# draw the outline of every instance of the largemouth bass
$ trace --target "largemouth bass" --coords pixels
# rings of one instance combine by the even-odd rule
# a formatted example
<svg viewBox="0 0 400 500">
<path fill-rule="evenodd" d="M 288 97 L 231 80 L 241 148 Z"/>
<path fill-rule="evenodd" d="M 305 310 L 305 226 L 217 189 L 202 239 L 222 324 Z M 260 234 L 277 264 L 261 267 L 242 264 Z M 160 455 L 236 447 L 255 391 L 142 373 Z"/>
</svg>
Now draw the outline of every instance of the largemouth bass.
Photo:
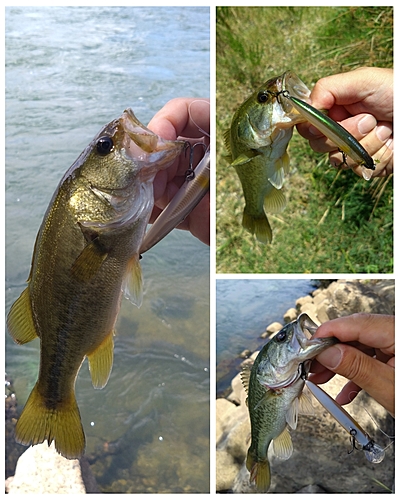
<svg viewBox="0 0 400 500">
<path fill-rule="evenodd" d="M 245 205 L 242 222 L 243 227 L 251 233 L 262 243 L 272 242 L 272 231 L 267 217 L 266 212 L 276 213 L 284 209 L 286 202 L 285 197 L 281 191 L 284 180 L 284 175 L 289 169 L 289 157 L 286 150 L 292 135 L 294 125 L 307 120 L 295 109 L 289 99 L 276 97 L 286 89 L 291 96 L 304 100 L 309 97 L 310 91 L 304 83 L 291 71 L 287 71 L 280 76 L 268 80 L 247 99 L 242 104 L 234 114 L 230 128 L 225 135 L 225 141 L 231 157 L 231 164 L 235 169 L 241 182 L 245 199 Z"/>
<path fill-rule="evenodd" d="M 268 491 L 271 481 L 270 465 L 268 459 L 268 449 L 272 441 L 275 455 L 282 459 L 287 459 L 291 456 L 293 449 L 292 441 L 288 428 L 296 429 L 298 412 L 309 413 L 312 408 L 311 404 L 302 393 L 305 384 L 304 379 L 310 368 L 311 359 L 333 344 L 338 342 L 336 338 L 311 338 L 318 327 L 304 312 L 294 321 L 288 324 L 275 335 L 260 351 L 252 367 L 246 367 L 242 373 L 242 380 L 248 394 L 247 401 L 251 424 L 251 443 L 247 455 L 246 466 L 250 474 L 250 482 L 255 481 L 258 491 L 263 492 Z"/>
<path fill-rule="evenodd" d="M 7 319 L 9 333 L 17 343 L 22 344 L 40 337 L 40 367 L 38 379 L 29 397 L 16 426 L 16 441 L 25 445 L 54 441 L 56 450 L 67 458 L 77 458 L 84 452 L 85 437 L 75 396 L 75 381 L 83 360 L 87 355 L 93 387 L 102 389 L 107 383 L 113 365 L 113 335 L 123 287 L 134 304 L 139 306 L 142 299 L 142 279 L 139 261 L 139 250 L 154 203 L 153 180 L 157 172 L 168 167 L 183 150 L 185 143 L 181 141 L 165 141 L 153 133 L 138 121 L 131 109 L 127 109 L 122 116 L 105 126 L 81 154 L 63 177 L 52 198 L 37 235 L 27 287 L 13 305 Z"/>
</svg>

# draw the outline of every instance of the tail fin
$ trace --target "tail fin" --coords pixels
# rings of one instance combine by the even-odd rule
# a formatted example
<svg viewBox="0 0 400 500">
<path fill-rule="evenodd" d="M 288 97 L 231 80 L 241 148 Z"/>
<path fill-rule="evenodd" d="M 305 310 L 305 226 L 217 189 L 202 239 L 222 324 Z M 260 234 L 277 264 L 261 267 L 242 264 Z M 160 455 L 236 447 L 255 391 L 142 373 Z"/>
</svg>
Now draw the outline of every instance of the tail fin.
<svg viewBox="0 0 400 500">
<path fill-rule="evenodd" d="M 271 482 L 271 478 L 270 467 L 269 463 L 267 459 L 260 461 L 256 461 L 254 457 L 249 450 L 247 457 L 246 464 L 247 469 L 250 471 L 250 482 L 255 482 L 257 487 L 257 491 L 266 493 L 269 489 Z"/>
<path fill-rule="evenodd" d="M 259 216 L 255 217 L 247 213 L 246 206 L 243 213 L 242 225 L 245 229 L 256 236 L 257 240 L 263 243 L 272 243 L 272 231 L 267 217 L 264 213 Z"/>
<path fill-rule="evenodd" d="M 36 384 L 32 391 L 17 423 L 15 431 L 16 441 L 24 445 L 33 445 L 41 443 L 47 439 L 49 446 L 54 439 L 57 452 L 69 459 L 78 458 L 83 454 L 85 446 L 85 438 L 79 411 L 73 391 L 68 399 L 69 400 L 58 403 L 57 408 L 47 408 L 45 402 L 41 395 Z"/>
</svg>

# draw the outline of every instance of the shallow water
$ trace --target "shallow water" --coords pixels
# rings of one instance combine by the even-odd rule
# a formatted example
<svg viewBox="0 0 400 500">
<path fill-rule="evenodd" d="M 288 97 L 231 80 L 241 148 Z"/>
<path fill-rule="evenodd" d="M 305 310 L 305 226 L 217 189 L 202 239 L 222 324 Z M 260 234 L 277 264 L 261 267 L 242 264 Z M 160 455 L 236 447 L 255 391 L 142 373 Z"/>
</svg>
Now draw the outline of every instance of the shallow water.
<svg viewBox="0 0 400 500">
<path fill-rule="evenodd" d="M 25 286 L 36 234 L 47 206 L 60 178 L 102 126 L 119 115 L 127 106 L 132 107 L 139 120 L 146 124 L 169 99 L 180 96 L 209 97 L 209 8 L 93 7 L 7 7 L 6 12 L 6 312 Z M 176 230 L 142 258 L 145 297 L 140 310 L 124 299 L 116 329 L 114 365 L 110 380 L 104 390 L 96 391 L 92 387 L 86 361 L 80 371 L 76 386 L 77 398 L 87 439 L 86 455 L 103 492 L 209 492 L 209 249 L 188 233 Z M 6 335 L 6 369 L 13 381 L 19 403 L 22 407 L 37 377 L 39 358 L 39 340 L 19 347 Z"/>
</svg>

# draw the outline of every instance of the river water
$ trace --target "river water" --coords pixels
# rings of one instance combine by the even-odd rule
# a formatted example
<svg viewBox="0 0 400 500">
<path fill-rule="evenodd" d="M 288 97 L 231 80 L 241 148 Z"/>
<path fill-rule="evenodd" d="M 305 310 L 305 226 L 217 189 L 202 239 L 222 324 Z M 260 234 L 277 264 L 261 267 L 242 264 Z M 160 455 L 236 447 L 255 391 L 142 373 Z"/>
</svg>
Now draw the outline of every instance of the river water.
<svg viewBox="0 0 400 500">
<path fill-rule="evenodd" d="M 209 97 L 209 8 L 202 7 L 6 7 L 6 312 L 23 289 L 28 275 L 35 237 L 50 198 L 63 174 L 104 124 L 119 116 L 126 107 L 131 107 L 140 121 L 147 124 L 155 113 L 172 97 Z M 186 232 L 176 230 L 142 258 L 144 282 L 144 301 L 140 310 L 124 299 L 116 328 L 114 364 L 110 380 L 104 390 L 96 391 L 92 387 L 86 361 L 82 367 L 76 383 L 77 398 L 87 439 L 86 455 L 102 492 L 118 493 L 183 492 L 209 492 L 209 248 Z M 19 347 L 6 335 L 6 369 L 13 382 L 21 409 L 37 377 L 39 358 L 39 340 Z"/>
</svg>

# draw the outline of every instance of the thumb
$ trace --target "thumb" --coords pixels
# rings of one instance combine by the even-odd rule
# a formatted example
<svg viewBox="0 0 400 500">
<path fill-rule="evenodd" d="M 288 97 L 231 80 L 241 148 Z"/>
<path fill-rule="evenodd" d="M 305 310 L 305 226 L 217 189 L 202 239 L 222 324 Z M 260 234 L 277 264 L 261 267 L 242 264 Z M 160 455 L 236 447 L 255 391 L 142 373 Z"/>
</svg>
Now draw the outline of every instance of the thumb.
<svg viewBox="0 0 400 500">
<path fill-rule="evenodd" d="M 390 413 L 394 414 L 394 382 L 395 372 L 393 367 L 378 360 L 351 346 L 343 344 L 339 344 L 326 349 L 324 352 L 317 356 L 317 360 L 324 366 L 332 371 L 345 377 L 366 391 L 372 397 L 389 411 Z"/>
</svg>

